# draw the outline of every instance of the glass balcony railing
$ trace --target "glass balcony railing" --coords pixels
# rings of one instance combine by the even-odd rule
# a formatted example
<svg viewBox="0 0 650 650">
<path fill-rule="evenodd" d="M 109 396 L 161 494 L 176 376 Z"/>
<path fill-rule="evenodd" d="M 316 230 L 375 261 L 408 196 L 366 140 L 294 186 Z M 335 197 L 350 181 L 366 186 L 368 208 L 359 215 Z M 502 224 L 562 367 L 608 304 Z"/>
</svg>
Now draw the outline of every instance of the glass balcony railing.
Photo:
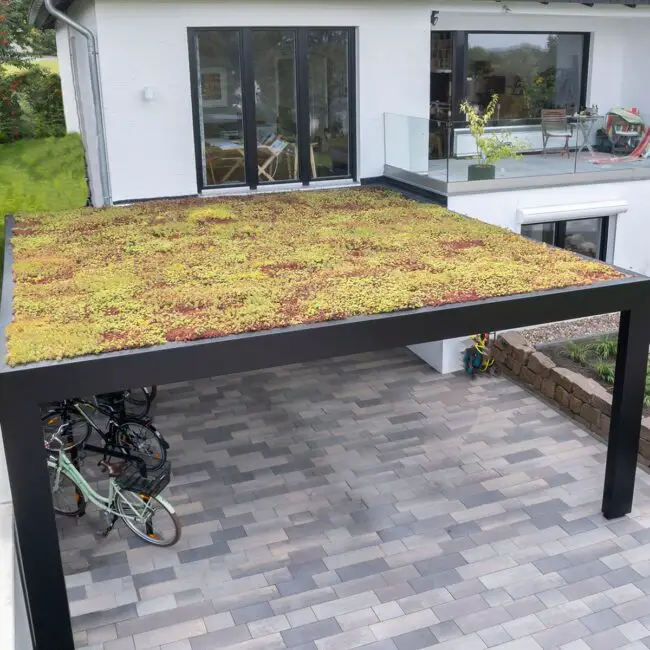
<svg viewBox="0 0 650 650">
<path fill-rule="evenodd" d="M 544 186 L 589 182 L 589 175 L 609 173 L 624 179 L 650 178 L 650 117 L 639 116 L 642 124 L 627 124 L 598 115 L 578 115 L 557 119 L 544 118 L 491 121 L 485 128 L 484 150 L 493 149 L 497 143 L 506 155 L 490 160 L 481 155 L 467 122 L 441 121 L 387 113 L 385 117 L 385 159 L 387 175 L 445 193 L 487 190 L 493 187 Z M 507 147 L 514 150 L 513 155 L 507 155 Z"/>
</svg>

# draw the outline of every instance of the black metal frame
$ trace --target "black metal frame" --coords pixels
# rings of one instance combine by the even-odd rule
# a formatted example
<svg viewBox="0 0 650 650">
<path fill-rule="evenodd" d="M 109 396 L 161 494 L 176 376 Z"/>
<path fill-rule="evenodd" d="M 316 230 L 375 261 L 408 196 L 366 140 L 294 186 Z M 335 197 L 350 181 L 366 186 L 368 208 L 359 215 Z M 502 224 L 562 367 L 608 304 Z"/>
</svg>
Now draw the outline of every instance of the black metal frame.
<svg viewBox="0 0 650 650">
<path fill-rule="evenodd" d="M 252 53 L 252 39 L 254 31 L 273 30 L 291 31 L 295 37 L 294 51 L 297 125 L 298 178 L 264 182 L 263 185 L 278 185 L 301 182 L 305 187 L 312 182 L 350 179 L 357 180 L 357 156 L 356 27 L 317 26 L 293 27 L 274 26 L 270 27 L 257 26 L 253 27 L 187 27 L 189 66 L 197 182 L 198 191 L 242 187 L 257 188 L 260 182 L 258 173 L 255 92 L 254 59 Z M 242 121 L 244 133 L 244 157 L 245 181 L 211 185 L 205 181 L 203 169 L 203 145 L 201 135 L 200 89 L 198 80 L 197 39 L 200 32 L 235 31 L 239 33 L 239 59 L 242 93 Z M 348 35 L 347 61 L 348 73 L 348 174 L 334 175 L 321 178 L 313 178 L 311 172 L 309 145 L 310 140 L 308 36 L 310 30 L 344 30 Z"/>
<path fill-rule="evenodd" d="M 544 225 L 548 223 L 554 224 L 554 240 L 552 245 L 564 249 L 566 246 L 566 224 L 570 221 L 581 221 L 591 219 L 601 219 L 602 223 L 598 245 L 599 261 L 606 261 L 608 245 L 610 215 L 598 216 L 564 219 L 541 222 L 532 222 L 521 224 L 522 229 L 526 226 Z"/>
<path fill-rule="evenodd" d="M 230 336 L 197 342 L 174 343 L 148 348 L 11 367 L 6 366 L 6 328 L 12 318 L 12 288 L 11 219 L 6 224 L 4 280 L 0 318 L 0 418 L 14 508 L 17 544 L 35 646 L 39 649 L 74 650 L 58 537 L 52 506 L 39 417 L 39 403 L 63 399 L 71 395 L 112 392 L 134 385 L 152 385 L 181 381 L 450 338 L 482 331 L 491 331 L 618 311 L 622 313 L 602 509 L 606 518 L 620 517 L 631 512 L 644 392 L 647 354 L 650 343 L 650 279 L 638 276 L 581 287 L 577 287 L 328 322 Z"/>
</svg>

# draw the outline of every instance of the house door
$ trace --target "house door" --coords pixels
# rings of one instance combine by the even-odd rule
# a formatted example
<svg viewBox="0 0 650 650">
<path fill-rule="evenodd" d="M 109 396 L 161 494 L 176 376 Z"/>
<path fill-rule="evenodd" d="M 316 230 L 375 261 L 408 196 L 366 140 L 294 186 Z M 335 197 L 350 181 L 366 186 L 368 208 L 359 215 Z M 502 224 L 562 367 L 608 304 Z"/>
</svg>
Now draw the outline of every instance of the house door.
<svg viewBox="0 0 650 650">
<path fill-rule="evenodd" d="M 323 179 L 355 177 L 354 124 L 354 55 L 353 30 L 349 28 L 231 28 L 189 30 L 198 182 L 199 189 L 247 185 L 254 188 L 261 184 L 296 182 L 307 184 Z"/>
</svg>

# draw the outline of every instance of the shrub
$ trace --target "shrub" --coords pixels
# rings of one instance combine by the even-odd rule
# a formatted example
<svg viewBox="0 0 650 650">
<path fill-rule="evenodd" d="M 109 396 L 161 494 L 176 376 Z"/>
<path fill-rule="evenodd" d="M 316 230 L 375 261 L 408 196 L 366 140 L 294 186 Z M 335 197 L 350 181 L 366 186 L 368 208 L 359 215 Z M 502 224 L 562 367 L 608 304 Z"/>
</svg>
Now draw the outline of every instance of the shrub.
<svg viewBox="0 0 650 650">
<path fill-rule="evenodd" d="M 34 66 L 16 76 L 20 81 L 19 92 L 23 113 L 24 136 L 36 138 L 57 137 L 65 135 L 65 126 L 60 77 L 40 67 Z"/>
<path fill-rule="evenodd" d="M 22 123 L 22 113 L 19 95 L 20 81 L 16 76 L 3 73 L 0 67 L 0 143 L 10 142 L 20 138 L 23 134 Z"/>
<path fill-rule="evenodd" d="M 604 360 L 610 359 L 617 356 L 617 339 L 612 336 L 605 335 L 596 342 L 594 346 L 594 353 L 600 358 Z"/>
<path fill-rule="evenodd" d="M 569 341 L 566 346 L 567 350 L 567 354 L 572 361 L 581 365 L 586 365 L 588 360 L 588 346 L 584 343 L 576 343 L 572 341 Z"/>
<path fill-rule="evenodd" d="M 600 362 L 596 364 L 595 369 L 600 379 L 606 383 L 610 384 L 614 383 L 615 376 L 614 367 L 611 363 L 604 362 Z"/>
</svg>

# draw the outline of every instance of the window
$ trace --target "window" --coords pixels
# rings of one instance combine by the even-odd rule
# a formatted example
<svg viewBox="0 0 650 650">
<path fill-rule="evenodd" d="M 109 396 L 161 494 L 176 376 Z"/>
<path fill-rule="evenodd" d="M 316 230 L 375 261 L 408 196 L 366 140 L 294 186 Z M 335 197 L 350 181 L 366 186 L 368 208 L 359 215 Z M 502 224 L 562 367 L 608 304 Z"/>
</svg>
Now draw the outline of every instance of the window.
<svg viewBox="0 0 650 650">
<path fill-rule="evenodd" d="M 524 224 L 521 228 L 521 234 L 529 238 L 575 252 L 582 255 L 605 261 L 607 253 L 607 246 L 609 223 L 609 217 L 590 218 L 538 223 Z"/>
<path fill-rule="evenodd" d="M 500 98 L 497 119 L 540 118 L 542 108 L 564 108 L 570 115 L 584 106 L 586 89 L 586 55 L 587 35 L 572 33 L 474 33 L 467 34 L 467 86 L 465 97 L 482 109 L 488 104 L 492 95 L 496 93 Z"/>
</svg>

